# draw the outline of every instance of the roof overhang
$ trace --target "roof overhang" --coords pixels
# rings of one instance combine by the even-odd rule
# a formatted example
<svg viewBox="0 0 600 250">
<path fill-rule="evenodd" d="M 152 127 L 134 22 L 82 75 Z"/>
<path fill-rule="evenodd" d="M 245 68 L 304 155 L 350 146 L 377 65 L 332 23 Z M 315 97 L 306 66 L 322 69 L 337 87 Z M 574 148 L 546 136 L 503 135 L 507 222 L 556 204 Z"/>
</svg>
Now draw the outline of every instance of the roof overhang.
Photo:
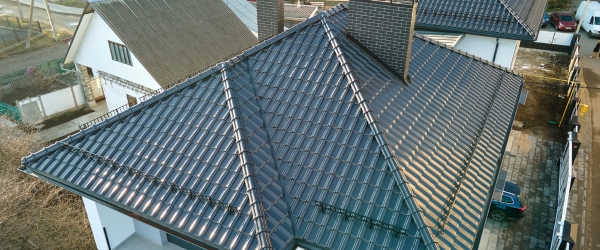
<svg viewBox="0 0 600 250">
<path fill-rule="evenodd" d="M 429 24 L 415 23 L 415 29 L 420 29 L 440 31 L 455 32 L 464 33 L 468 34 L 479 35 L 491 37 L 496 37 L 510 39 L 528 41 L 533 41 L 537 38 L 537 33 L 536 36 L 521 36 L 505 34 L 497 33 L 493 33 L 481 31 L 466 29 L 455 28 L 446 26 L 428 25 Z"/>
<path fill-rule="evenodd" d="M 67 52 L 65 56 L 64 63 L 68 63 L 72 62 L 76 55 L 82 40 L 85 34 L 92 16 L 93 16 L 94 12 L 87 2 L 84 10 L 80 17 L 80 19 L 74 33 L 73 38 L 70 43 Z"/>
</svg>

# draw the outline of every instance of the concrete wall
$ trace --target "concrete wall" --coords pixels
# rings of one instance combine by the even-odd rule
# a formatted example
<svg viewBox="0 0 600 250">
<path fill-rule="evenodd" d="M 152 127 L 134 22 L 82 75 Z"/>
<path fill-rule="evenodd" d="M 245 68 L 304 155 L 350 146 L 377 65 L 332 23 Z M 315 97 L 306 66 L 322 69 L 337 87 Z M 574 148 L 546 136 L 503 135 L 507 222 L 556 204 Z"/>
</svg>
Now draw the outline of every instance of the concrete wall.
<svg viewBox="0 0 600 250">
<path fill-rule="evenodd" d="M 146 95 L 116 84 L 105 83 L 102 85 L 103 91 L 104 89 L 105 98 L 108 110 L 111 111 L 116 109 L 128 103 L 127 98 L 127 94 L 134 97 L 139 98 Z M 139 99 L 138 102 L 139 104 Z"/>
<path fill-rule="evenodd" d="M 93 68 L 95 78 L 97 75 L 97 70 L 103 71 L 153 89 L 159 89 L 159 85 L 138 60 L 132 52 L 131 57 L 133 66 L 125 64 L 112 60 L 108 41 L 124 44 L 113 31 L 109 27 L 99 15 L 94 14 L 91 19 L 74 57 L 74 62 Z"/>
<path fill-rule="evenodd" d="M 25 99 L 17 102 L 17 106 L 19 109 L 24 122 L 28 124 L 34 124 L 50 118 L 53 116 L 72 109 L 85 105 L 85 99 L 81 90 L 81 85 L 76 85 L 70 87 L 35 97 Z M 32 103 L 37 103 L 37 108 L 31 108 Z"/>
</svg>

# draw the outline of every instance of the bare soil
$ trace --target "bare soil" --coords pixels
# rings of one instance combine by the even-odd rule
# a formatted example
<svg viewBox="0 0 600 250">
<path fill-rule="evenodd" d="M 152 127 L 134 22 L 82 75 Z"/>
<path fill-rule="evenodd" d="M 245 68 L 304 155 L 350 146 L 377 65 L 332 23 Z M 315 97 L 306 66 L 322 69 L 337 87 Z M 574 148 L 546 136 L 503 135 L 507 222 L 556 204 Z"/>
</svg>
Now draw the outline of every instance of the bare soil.
<svg viewBox="0 0 600 250">
<path fill-rule="evenodd" d="M 560 128 L 558 126 L 565 108 L 568 97 L 566 95 L 568 88 L 566 82 L 551 79 L 551 78 L 562 79 L 566 80 L 568 65 L 570 57 L 566 55 L 554 54 L 543 52 L 520 50 L 518 54 L 514 69 L 518 73 L 525 74 L 525 78 L 524 91 L 528 92 L 526 103 L 525 105 L 519 105 L 515 120 L 524 123 L 522 128 L 513 127 L 513 129 L 533 134 L 539 137 L 553 141 L 562 142 L 566 141 L 567 135 L 567 127 L 564 123 Z"/>
</svg>

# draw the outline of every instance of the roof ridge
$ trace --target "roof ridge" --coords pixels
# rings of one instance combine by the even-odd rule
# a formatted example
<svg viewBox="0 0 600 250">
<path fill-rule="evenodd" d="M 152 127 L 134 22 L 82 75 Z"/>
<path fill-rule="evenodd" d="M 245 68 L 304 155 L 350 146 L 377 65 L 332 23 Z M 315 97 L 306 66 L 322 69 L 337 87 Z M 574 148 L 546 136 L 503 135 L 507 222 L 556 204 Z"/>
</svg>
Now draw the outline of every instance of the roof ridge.
<svg viewBox="0 0 600 250">
<path fill-rule="evenodd" d="M 456 48 L 448 45 L 439 41 L 434 40 L 425 36 L 424 35 L 415 33 L 413 36 L 422 40 L 445 48 L 453 52 L 455 52 L 473 59 L 474 60 L 493 66 L 505 72 L 510 73 L 516 76 L 522 76 L 522 74 L 518 73 L 513 69 L 510 69 L 501 65 L 495 63 L 474 55 Z"/>
<path fill-rule="evenodd" d="M 265 210 L 260 197 L 260 189 L 254 177 L 253 165 L 250 160 L 249 151 L 246 144 L 246 137 L 244 131 L 244 127 L 239 109 L 239 105 L 235 96 L 235 92 L 229 82 L 228 75 L 228 67 L 226 62 L 221 64 L 222 81 L 226 97 L 226 101 L 228 107 L 237 148 L 240 165 L 243 176 L 243 181 L 246 187 L 252 219 L 255 227 L 255 233 L 258 243 L 260 249 L 273 249 L 270 239 L 270 233 L 267 224 Z"/>
<path fill-rule="evenodd" d="M 499 2 L 508 10 L 512 17 L 513 16 L 525 30 L 529 35 L 534 36 L 535 36 L 535 33 L 523 19 L 518 15 L 514 12 L 513 8 L 508 5 L 505 0 L 496 0 Z"/>
<path fill-rule="evenodd" d="M 326 18 L 322 18 L 321 22 L 329 39 L 329 42 L 338 58 L 338 62 L 342 68 L 356 99 L 357 99 L 358 105 L 371 129 L 385 159 L 385 161 L 388 165 L 403 197 L 403 201 L 407 204 L 410 216 L 418 227 L 417 229 L 426 248 L 429 249 L 440 249 L 436 241 L 435 241 L 429 225 L 424 220 L 422 212 L 417 205 L 412 191 L 402 172 L 390 150 L 382 131 L 379 127 L 378 122 L 372 115 L 374 111 L 369 107 L 367 99 L 363 97 L 362 90 L 357 84 L 354 76 L 348 66 L 348 62 L 340 49 L 337 39 Z"/>
</svg>

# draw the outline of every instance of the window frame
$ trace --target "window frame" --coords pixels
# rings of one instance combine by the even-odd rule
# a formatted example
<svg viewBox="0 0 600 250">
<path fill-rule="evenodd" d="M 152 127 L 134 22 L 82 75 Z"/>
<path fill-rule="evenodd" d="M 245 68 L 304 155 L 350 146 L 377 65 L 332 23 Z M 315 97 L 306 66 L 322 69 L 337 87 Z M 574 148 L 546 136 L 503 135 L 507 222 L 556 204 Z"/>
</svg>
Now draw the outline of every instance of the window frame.
<svg viewBox="0 0 600 250">
<path fill-rule="evenodd" d="M 111 60 L 119 62 L 128 65 L 133 66 L 131 56 L 131 54 L 129 50 L 125 45 L 108 40 L 109 49 L 111 56 Z"/>
<path fill-rule="evenodd" d="M 513 198 L 505 194 L 503 194 L 502 197 L 501 202 L 507 204 L 513 204 L 515 203 Z M 511 202 L 507 202 L 505 201 L 505 197 L 509 199 L 510 199 Z"/>
</svg>

